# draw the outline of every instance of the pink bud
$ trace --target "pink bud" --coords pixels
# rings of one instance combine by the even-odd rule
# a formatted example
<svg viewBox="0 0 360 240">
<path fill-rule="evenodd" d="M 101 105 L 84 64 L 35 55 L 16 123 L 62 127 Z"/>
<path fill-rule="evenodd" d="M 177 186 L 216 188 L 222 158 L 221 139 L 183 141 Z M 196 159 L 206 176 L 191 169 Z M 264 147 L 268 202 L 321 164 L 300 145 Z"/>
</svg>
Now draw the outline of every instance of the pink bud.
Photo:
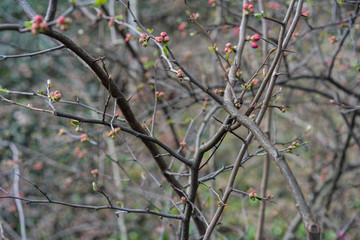
<svg viewBox="0 0 360 240">
<path fill-rule="evenodd" d="M 65 17 L 64 16 L 60 16 L 57 20 L 56 23 L 60 25 L 61 24 L 65 23 Z"/>
<path fill-rule="evenodd" d="M 39 29 L 40 25 L 36 22 L 35 21 L 32 25 L 32 29 L 36 29 L 35 30 Z"/>
<path fill-rule="evenodd" d="M 252 42 L 254 41 L 250 42 L 251 47 L 254 48 L 258 48 L 258 46 L 257 42 Z"/>
<path fill-rule="evenodd" d="M 68 28 L 68 26 L 66 25 L 61 25 L 60 28 L 61 31 L 66 31 Z"/>
<path fill-rule="evenodd" d="M 156 37 L 155 40 L 156 42 L 161 43 L 162 43 L 163 39 L 162 37 Z"/>
<path fill-rule="evenodd" d="M 65 23 L 67 24 L 71 24 L 72 23 L 72 19 L 70 18 L 65 18 Z"/>
<path fill-rule="evenodd" d="M 252 36 L 251 39 L 254 39 L 252 40 L 257 41 L 261 39 L 261 35 L 260 34 L 256 34 Z"/>
<path fill-rule="evenodd" d="M 161 32 L 160 36 L 164 38 L 166 35 L 167 37 L 167 33 L 165 32 Z"/>
<path fill-rule="evenodd" d="M 170 41 L 170 38 L 168 36 L 164 36 L 166 37 L 163 37 L 165 43 Z"/>
<path fill-rule="evenodd" d="M 182 23 L 178 26 L 178 30 L 182 31 L 185 30 L 186 26 L 186 23 Z"/>
<path fill-rule="evenodd" d="M 39 15 L 37 15 L 34 17 L 34 21 L 37 23 L 41 23 L 43 21 L 43 17 Z"/>
<path fill-rule="evenodd" d="M 39 25 L 40 29 L 42 30 L 46 30 L 48 27 L 47 23 L 43 22 L 42 21 Z"/>
<path fill-rule="evenodd" d="M 229 48 L 233 47 L 232 46 L 232 44 L 230 43 L 226 43 L 226 47 Z"/>
</svg>

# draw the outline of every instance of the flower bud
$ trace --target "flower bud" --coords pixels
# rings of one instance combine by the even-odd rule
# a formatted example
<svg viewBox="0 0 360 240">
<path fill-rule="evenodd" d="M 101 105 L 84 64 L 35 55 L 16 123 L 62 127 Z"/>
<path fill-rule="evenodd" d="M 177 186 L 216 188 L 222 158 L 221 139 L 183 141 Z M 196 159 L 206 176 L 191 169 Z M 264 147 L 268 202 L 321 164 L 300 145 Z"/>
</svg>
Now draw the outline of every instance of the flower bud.
<svg viewBox="0 0 360 240">
<path fill-rule="evenodd" d="M 40 15 L 36 15 L 34 18 L 34 22 L 39 23 L 41 23 L 43 21 L 43 17 Z"/>
<path fill-rule="evenodd" d="M 251 47 L 256 49 L 257 47 L 258 49 L 258 45 L 257 42 L 251 41 L 250 43 Z"/>
</svg>

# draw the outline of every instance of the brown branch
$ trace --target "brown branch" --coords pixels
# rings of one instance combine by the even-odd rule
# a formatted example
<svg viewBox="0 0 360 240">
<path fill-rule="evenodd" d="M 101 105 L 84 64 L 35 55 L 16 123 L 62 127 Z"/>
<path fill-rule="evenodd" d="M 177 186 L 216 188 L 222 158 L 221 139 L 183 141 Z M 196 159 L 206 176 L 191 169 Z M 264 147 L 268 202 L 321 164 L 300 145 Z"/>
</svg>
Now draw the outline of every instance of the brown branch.
<svg viewBox="0 0 360 240">
<path fill-rule="evenodd" d="M 112 97 L 116 99 L 117 103 L 127 122 L 131 127 L 134 130 L 142 134 L 147 135 L 146 131 L 142 127 L 138 120 L 136 118 L 127 100 L 120 90 L 116 84 L 112 79 L 108 77 L 106 73 L 102 67 L 94 61 L 95 59 L 84 50 L 76 44 L 70 39 L 64 35 L 54 30 L 48 30 L 43 33 L 48 36 L 57 40 L 63 44 L 80 58 L 91 68 L 98 78 L 104 87 L 108 90 Z M 147 148 L 150 152 L 156 162 L 162 173 L 170 184 L 170 185 L 179 189 L 183 189 L 181 185 L 173 176 L 166 174 L 167 165 L 161 154 L 158 149 L 154 143 L 148 140 L 142 139 L 143 142 Z M 177 191 L 178 196 L 182 196 L 181 192 Z"/>
<path fill-rule="evenodd" d="M 88 209 L 97 210 L 95 211 L 109 209 L 115 210 L 119 210 L 120 211 L 116 213 L 118 214 L 125 213 L 138 213 L 149 214 L 172 219 L 182 220 L 184 218 L 180 215 L 176 215 L 163 213 L 156 211 L 148 209 L 132 209 L 113 206 L 97 206 L 87 205 L 75 204 L 54 200 L 38 200 L 19 197 L 11 196 L 13 195 L 9 195 L 7 196 L 0 196 L 0 199 L 18 199 L 25 202 L 30 205 L 31 204 L 53 204 L 66 206 L 74 208 Z"/>
</svg>

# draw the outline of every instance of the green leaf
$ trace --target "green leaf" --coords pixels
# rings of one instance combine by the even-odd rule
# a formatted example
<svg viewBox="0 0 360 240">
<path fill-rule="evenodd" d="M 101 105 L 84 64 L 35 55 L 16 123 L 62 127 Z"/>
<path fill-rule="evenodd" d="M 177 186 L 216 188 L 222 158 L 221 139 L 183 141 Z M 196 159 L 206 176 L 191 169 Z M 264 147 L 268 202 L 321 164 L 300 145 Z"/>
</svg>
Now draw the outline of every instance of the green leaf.
<svg viewBox="0 0 360 240">
<path fill-rule="evenodd" d="M 168 50 L 165 48 L 167 47 L 163 47 L 164 54 L 167 55 L 169 54 Z"/>
<path fill-rule="evenodd" d="M 210 46 L 209 49 L 212 53 L 215 53 L 215 50 L 213 46 Z"/>
<path fill-rule="evenodd" d="M 264 17 L 264 12 L 263 11 L 260 13 L 256 13 L 254 14 L 255 18 L 260 19 Z"/>
<path fill-rule="evenodd" d="M 71 124 L 74 126 L 79 126 L 80 125 L 79 121 L 75 120 L 71 120 Z"/>
<path fill-rule="evenodd" d="M 354 67 L 356 71 L 360 72 L 360 66 L 359 65 L 355 65 Z"/>
<path fill-rule="evenodd" d="M 155 29 L 147 29 L 147 31 L 151 34 L 154 30 Z"/>
<path fill-rule="evenodd" d="M 95 0 L 95 3 L 92 5 L 95 7 L 101 7 L 101 5 L 107 4 L 108 0 Z"/>
<path fill-rule="evenodd" d="M 25 21 L 24 26 L 26 27 L 24 28 L 31 29 L 33 22 L 34 21 Z"/>
<path fill-rule="evenodd" d="M 124 16 L 120 15 L 116 15 L 118 16 L 115 16 L 115 20 L 116 19 L 120 21 L 124 21 L 125 20 Z"/>
</svg>

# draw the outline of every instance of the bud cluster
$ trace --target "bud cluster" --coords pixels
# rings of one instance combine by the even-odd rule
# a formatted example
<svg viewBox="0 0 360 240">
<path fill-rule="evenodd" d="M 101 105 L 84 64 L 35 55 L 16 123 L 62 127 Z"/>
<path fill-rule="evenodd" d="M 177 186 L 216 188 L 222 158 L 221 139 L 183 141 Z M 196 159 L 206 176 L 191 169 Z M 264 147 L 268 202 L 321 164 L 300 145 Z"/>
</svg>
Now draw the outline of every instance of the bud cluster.
<svg viewBox="0 0 360 240">
<path fill-rule="evenodd" d="M 259 81 L 258 79 L 253 79 L 250 83 L 251 86 L 255 86 L 258 85 Z"/>
<path fill-rule="evenodd" d="M 117 138 L 116 137 L 116 134 L 120 131 L 120 127 L 119 127 L 115 128 L 115 129 L 110 131 L 107 135 L 107 136 L 112 138 L 113 139 Z"/>
<path fill-rule="evenodd" d="M 209 4 L 214 7 L 216 4 L 216 0 L 209 0 L 208 3 Z"/>
<path fill-rule="evenodd" d="M 161 32 L 160 36 L 156 37 L 155 36 L 155 41 L 159 43 L 164 43 L 164 44 L 169 42 L 170 40 L 169 35 L 168 37 L 166 32 Z"/>
<path fill-rule="evenodd" d="M 258 48 L 258 45 L 257 40 L 258 42 L 261 38 L 261 35 L 259 34 L 255 34 L 251 36 L 247 36 L 247 40 L 249 41 L 252 48 Z"/>
<path fill-rule="evenodd" d="M 57 18 L 56 22 L 56 26 L 62 30 L 62 31 L 66 31 L 71 23 L 72 23 L 72 19 L 70 18 L 66 18 L 63 16 L 59 16 L 61 17 Z"/>
<path fill-rule="evenodd" d="M 223 50 L 228 54 L 229 54 L 235 51 L 233 50 L 235 49 L 232 45 L 231 43 L 226 43 L 226 48 Z"/>
<path fill-rule="evenodd" d="M 133 36 L 129 33 L 126 34 L 125 42 L 130 42 L 128 41 L 134 40 L 134 36 Z"/>
<path fill-rule="evenodd" d="M 139 39 L 139 43 L 140 43 L 144 46 L 142 47 L 146 47 L 148 46 L 148 42 L 150 38 L 149 38 L 148 34 L 143 33 Z"/>
<path fill-rule="evenodd" d="M 294 152 L 292 151 L 294 150 L 300 146 L 300 143 L 298 143 L 294 141 L 289 147 L 288 145 L 288 150 L 287 148 L 286 152 L 290 153 Z"/>
<path fill-rule="evenodd" d="M 246 4 L 243 6 L 244 12 L 245 10 L 245 15 L 249 15 L 253 13 L 254 13 L 253 5 L 251 4 Z"/>
<path fill-rule="evenodd" d="M 255 201 L 257 198 L 257 193 L 255 191 L 251 191 L 248 195 L 249 199 L 253 201 Z"/>
<path fill-rule="evenodd" d="M 36 15 L 34 18 L 33 22 L 31 26 L 31 33 L 34 35 L 39 33 L 42 32 L 47 29 L 48 26 L 46 22 L 43 21 L 43 17 L 39 15 Z"/>
<path fill-rule="evenodd" d="M 286 111 L 286 107 L 285 106 L 281 106 L 280 109 L 284 114 Z"/>
<path fill-rule="evenodd" d="M 180 79 L 184 78 L 184 76 L 185 76 L 183 71 L 180 69 L 177 71 L 177 75 L 176 76 Z"/>
<path fill-rule="evenodd" d="M 268 194 L 267 196 L 267 200 L 271 200 L 275 197 L 272 195 Z"/>
<path fill-rule="evenodd" d="M 161 100 L 164 96 L 164 92 L 162 92 L 156 91 L 155 93 L 155 97 L 159 100 Z"/>
<path fill-rule="evenodd" d="M 91 174 L 95 177 L 98 175 L 99 171 L 98 169 L 93 169 L 92 171 L 91 169 Z"/>
<path fill-rule="evenodd" d="M 59 101 L 60 101 L 62 97 L 62 93 L 61 95 L 60 91 L 57 90 L 53 92 L 50 92 L 49 97 L 51 99 L 58 102 Z"/>
<path fill-rule="evenodd" d="M 219 95 L 222 96 L 224 95 L 224 91 L 220 89 L 216 89 L 215 88 L 214 93 Z"/>
<path fill-rule="evenodd" d="M 332 35 L 334 36 L 331 36 L 328 38 L 331 44 L 333 44 L 337 42 L 336 36 Z"/>
<path fill-rule="evenodd" d="M 86 133 L 82 133 L 84 134 L 81 134 L 80 138 L 81 136 L 81 140 L 79 141 L 84 142 L 90 141 L 89 140 L 89 138 L 87 134 Z"/>
</svg>

